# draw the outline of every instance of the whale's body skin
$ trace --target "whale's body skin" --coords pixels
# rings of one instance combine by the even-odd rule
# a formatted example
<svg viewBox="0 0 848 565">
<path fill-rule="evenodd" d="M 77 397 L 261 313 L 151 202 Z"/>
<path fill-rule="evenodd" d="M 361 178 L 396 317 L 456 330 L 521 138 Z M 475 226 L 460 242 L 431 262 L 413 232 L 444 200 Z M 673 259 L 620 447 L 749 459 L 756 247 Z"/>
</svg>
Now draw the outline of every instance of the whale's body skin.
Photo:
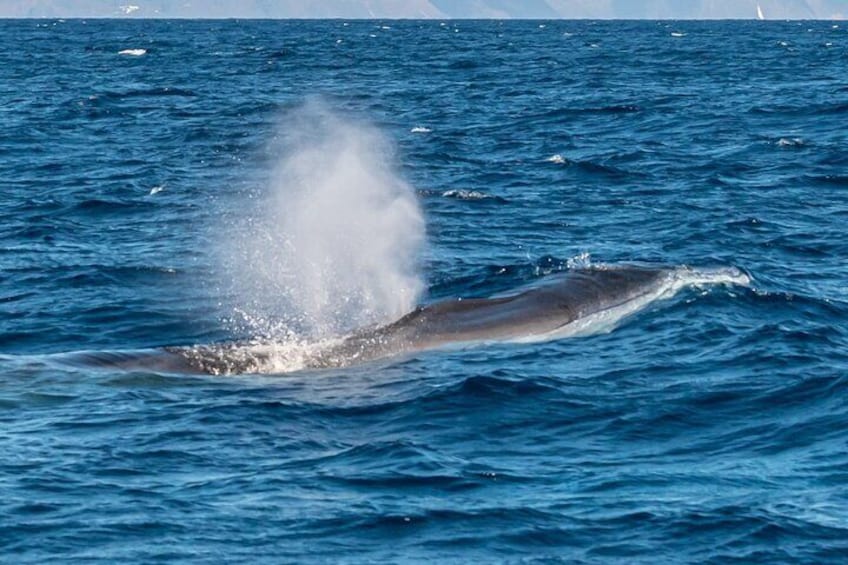
<svg viewBox="0 0 848 565">
<path fill-rule="evenodd" d="M 55 360 L 65 365 L 82 368 L 94 367 L 108 369 L 116 369 L 130 371 L 150 371 L 158 373 L 205 374 L 215 373 L 212 367 L 203 367 L 187 353 L 190 348 L 167 347 L 169 348 L 155 348 L 135 350 L 113 351 L 81 351 L 58 355 Z"/>
<path fill-rule="evenodd" d="M 673 274 L 670 268 L 626 267 L 582 269 L 569 271 L 546 277 L 542 283 L 512 295 L 480 299 L 450 299 L 419 307 L 395 322 L 374 330 L 360 332 L 344 340 L 341 344 L 318 355 L 312 361 L 311 366 L 336 366 L 440 347 L 450 344 L 493 341 L 530 341 L 554 337 L 575 322 L 634 303 L 657 294 Z"/>
</svg>

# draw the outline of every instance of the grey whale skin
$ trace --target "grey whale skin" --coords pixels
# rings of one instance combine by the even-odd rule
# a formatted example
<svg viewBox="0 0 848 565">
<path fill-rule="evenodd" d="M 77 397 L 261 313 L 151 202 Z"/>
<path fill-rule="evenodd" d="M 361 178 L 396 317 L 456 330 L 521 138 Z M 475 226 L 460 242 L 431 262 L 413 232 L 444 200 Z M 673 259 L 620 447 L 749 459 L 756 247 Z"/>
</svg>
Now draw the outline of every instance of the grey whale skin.
<svg viewBox="0 0 848 565">
<path fill-rule="evenodd" d="M 512 294 L 490 298 L 448 299 L 419 307 L 392 323 L 375 328 L 360 330 L 330 346 L 316 347 L 307 353 L 298 369 L 314 369 L 340 367 L 456 344 L 491 341 L 525 341 L 550 339 L 568 334 L 569 324 L 645 299 L 646 303 L 661 294 L 677 269 L 634 266 L 607 266 L 571 270 L 543 277 L 536 283 Z M 264 372 L 263 367 L 273 366 L 273 357 L 278 354 L 274 346 L 235 343 L 131 351 L 82 352 L 64 361 L 89 366 L 199 374 L 234 374 Z M 645 304 L 636 304 L 633 312 Z"/>
<path fill-rule="evenodd" d="M 490 341 L 516 341 L 554 333 L 571 323 L 656 293 L 673 273 L 673 269 L 629 266 L 576 269 L 545 277 L 536 284 L 514 294 L 492 298 L 450 299 L 419 307 L 396 321 L 381 327 L 356 332 L 335 345 L 315 351 L 304 359 L 302 368 L 324 368 L 341 367 L 453 344 Z M 255 372 L 269 354 L 257 349 L 246 355 L 244 345 L 231 344 L 209 347 L 167 348 L 180 370 L 216 374 Z"/>
<path fill-rule="evenodd" d="M 315 360 L 333 366 L 345 361 L 362 362 L 393 355 L 431 349 L 454 343 L 519 340 L 554 333 L 571 323 L 616 307 L 653 293 L 672 271 L 668 269 L 637 267 L 616 267 L 571 270 L 546 277 L 536 285 L 521 292 L 500 297 L 476 299 L 450 299 L 419 307 L 391 324 L 353 335 Z"/>
</svg>

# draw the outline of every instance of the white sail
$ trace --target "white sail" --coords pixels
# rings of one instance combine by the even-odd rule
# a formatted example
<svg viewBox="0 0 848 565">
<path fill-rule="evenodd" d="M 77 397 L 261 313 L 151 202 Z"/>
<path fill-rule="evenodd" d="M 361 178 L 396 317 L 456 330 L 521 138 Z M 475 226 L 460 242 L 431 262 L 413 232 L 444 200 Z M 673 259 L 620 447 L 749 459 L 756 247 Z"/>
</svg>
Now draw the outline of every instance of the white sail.
<svg viewBox="0 0 848 565">
<path fill-rule="evenodd" d="M 757 3 L 757 19 L 760 20 L 764 20 L 765 18 L 761 7 L 759 3 Z"/>
</svg>

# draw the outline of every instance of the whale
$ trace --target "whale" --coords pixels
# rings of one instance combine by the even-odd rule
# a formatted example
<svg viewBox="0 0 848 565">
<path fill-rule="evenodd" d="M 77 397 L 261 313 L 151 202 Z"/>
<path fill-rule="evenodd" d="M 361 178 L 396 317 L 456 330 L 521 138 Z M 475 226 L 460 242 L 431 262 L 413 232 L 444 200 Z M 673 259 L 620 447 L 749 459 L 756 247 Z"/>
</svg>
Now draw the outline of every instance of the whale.
<svg viewBox="0 0 848 565">
<path fill-rule="evenodd" d="M 397 358 L 435 349 L 503 342 L 538 342 L 609 331 L 628 317 L 688 286 L 704 284 L 748 284 L 750 278 L 737 268 L 701 269 L 631 265 L 600 265 L 591 267 L 570 269 L 542 277 L 530 284 L 499 295 L 482 298 L 450 298 L 419 306 L 393 322 L 358 330 L 344 337 L 310 341 L 267 341 L 260 343 L 232 343 L 175 347 L 128 352 L 81 352 L 74 359 L 79 364 L 93 363 L 117 368 L 220 375 L 227 374 L 288 372 L 293 370 L 339 368 L 380 360 Z"/>
</svg>

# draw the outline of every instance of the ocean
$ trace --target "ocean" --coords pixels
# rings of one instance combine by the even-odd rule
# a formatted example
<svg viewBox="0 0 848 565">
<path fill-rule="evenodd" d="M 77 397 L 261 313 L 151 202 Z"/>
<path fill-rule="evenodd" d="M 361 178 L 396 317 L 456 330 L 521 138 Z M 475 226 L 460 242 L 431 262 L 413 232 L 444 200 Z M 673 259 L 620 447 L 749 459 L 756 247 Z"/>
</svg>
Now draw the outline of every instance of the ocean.
<svg viewBox="0 0 848 565">
<path fill-rule="evenodd" d="M 0 32 L 0 560 L 9 563 L 80 562 L 219 562 L 819 563 L 848 561 L 848 26 L 839 22 L 531 21 L 220 21 L 2 20 Z M 290 352 L 399 317 L 421 302 L 503 295 L 575 270 L 620 265 L 740 270 L 748 284 L 691 284 L 590 335 L 521 343 L 466 343 L 317 371 L 288 363 Z M 123 352 L 260 342 L 280 348 L 274 363 L 213 376 L 75 362 Z"/>
</svg>

